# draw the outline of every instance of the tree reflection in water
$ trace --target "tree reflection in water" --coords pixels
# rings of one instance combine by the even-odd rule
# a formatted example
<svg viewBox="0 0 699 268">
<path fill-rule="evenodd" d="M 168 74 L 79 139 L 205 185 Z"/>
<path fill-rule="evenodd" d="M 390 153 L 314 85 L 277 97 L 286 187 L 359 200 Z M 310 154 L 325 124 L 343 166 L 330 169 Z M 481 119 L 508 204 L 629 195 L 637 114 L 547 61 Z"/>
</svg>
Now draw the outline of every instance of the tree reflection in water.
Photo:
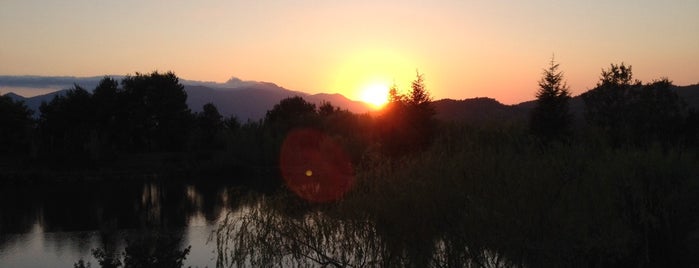
<svg viewBox="0 0 699 268">
<path fill-rule="evenodd" d="M 122 267 L 182 267 L 183 263 L 190 251 L 191 246 L 184 247 L 182 243 L 183 240 L 181 231 L 172 233 L 158 229 L 157 231 L 147 232 L 143 236 L 127 239 L 126 246 L 123 252 L 118 253 L 112 248 L 108 248 L 106 245 L 102 248 L 93 249 L 92 254 L 102 268 Z M 80 268 L 91 267 L 91 263 L 81 259 L 73 267 Z"/>
<path fill-rule="evenodd" d="M 216 223 L 220 215 L 237 208 L 236 186 L 223 182 L 193 183 L 180 181 L 164 182 L 101 182 L 57 183 L 46 185 L 14 185 L 0 188 L 0 253 L 18 260 L 26 257 L 9 255 L 28 247 L 38 248 L 37 254 L 55 255 L 60 259 L 73 258 L 71 264 L 87 254 L 95 258 L 84 259 L 82 266 L 92 262 L 93 267 L 101 263 L 103 267 L 111 267 L 118 262 L 124 267 L 152 267 L 159 263 L 171 268 L 181 265 L 191 251 L 188 240 L 192 238 L 188 226 L 211 226 Z M 203 261 L 214 259 L 212 255 L 194 257 Z M 207 235 L 197 232 L 196 236 L 206 240 Z M 32 263 L 42 258 L 38 255 Z M 42 247 L 39 243 L 51 243 Z"/>
</svg>

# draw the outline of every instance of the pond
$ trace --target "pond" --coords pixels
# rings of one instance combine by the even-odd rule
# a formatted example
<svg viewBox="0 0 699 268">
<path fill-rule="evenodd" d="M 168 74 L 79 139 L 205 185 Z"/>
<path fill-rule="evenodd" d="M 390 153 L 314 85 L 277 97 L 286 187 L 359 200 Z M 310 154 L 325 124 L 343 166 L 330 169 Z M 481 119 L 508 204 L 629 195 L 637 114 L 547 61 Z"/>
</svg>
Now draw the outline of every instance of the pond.
<svg viewBox="0 0 699 268">
<path fill-rule="evenodd" d="M 91 251 L 101 249 L 110 254 L 120 254 L 127 246 L 144 241 L 166 242 L 174 252 L 192 246 L 184 261 L 184 267 L 216 267 L 215 239 L 210 239 L 218 221 L 223 215 L 239 206 L 236 200 L 231 200 L 238 188 L 224 182 L 209 183 L 157 182 L 86 182 L 65 184 L 56 183 L 38 186 L 1 186 L 0 193 L 0 267 L 71 267 L 81 259 L 95 267 L 99 266 Z"/>
</svg>

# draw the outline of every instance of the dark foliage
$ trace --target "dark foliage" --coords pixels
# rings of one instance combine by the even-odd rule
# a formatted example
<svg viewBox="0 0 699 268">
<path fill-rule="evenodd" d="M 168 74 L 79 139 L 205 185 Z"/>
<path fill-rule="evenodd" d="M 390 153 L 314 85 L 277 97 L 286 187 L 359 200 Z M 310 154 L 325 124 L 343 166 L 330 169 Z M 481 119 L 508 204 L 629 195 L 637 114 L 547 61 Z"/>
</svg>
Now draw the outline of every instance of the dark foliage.
<svg viewBox="0 0 699 268">
<path fill-rule="evenodd" d="M 142 237 L 132 241 L 127 241 L 127 246 L 121 254 L 121 256 L 115 256 L 102 248 L 93 249 L 92 254 L 97 260 L 100 268 L 115 268 L 119 267 L 130 268 L 176 268 L 183 267 L 183 262 L 190 251 L 191 245 L 181 249 L 181 238 L 176 238 L 165 236 L 156 232 L 156 234 Z M 74 264 L 74 268 L 82 268 L 91 267 L 91 263 L 85 263 L 83 259 Z"/>
<path fill-rule="evenodd" d="M 380 145 L 385 153 L 394 156 L 400 155 L 425 149 L 430 143 L 435 132 L 436 122 L 434 118 L 435 112 L 429 93 L 425 87 L 423 74 L 417 73 L 416 78 L 411 85 L 411 89 L 407 95 L 400 95 L 394 85 L 389 92 L 389 101 L 384 108 L 381 115 L 376 121 Z"/>
<path fill-rule="evenodd" d="M 200 132 L 193 136 L 200 137 L 200 140 L 196 143 L 201 145 L 203 150 L 214 150 L 223 146 L 222 142 L 219 136 L 225 128 L 230 126 L 234 128 L 238 128 L 236 119 L 231 119 L 226 126 L 223 117 L 214 104 L 208 103 L 203 106 L 203 111 L 195 114 L 196 129 L 194 130 Z"/>
<path fill-rule="evenodd" d="M 125 116 L 130 125 L 128 131 L 131 135 L 130 149 L 140 151 L 177 151 L 182 149 L 187 137 L 191 113 L 186 103 L 187 96 L 177 77 L 172 73 L 161 74 L 154 72 L 148 75 L 140 74 L 125 77 L 122 82 L 124 98 Z"/>
<path fill-rule="evenodd" d="M 96 107 L 91 99 L 91 94 L 87 91 L 76 84 L 73 89 L 67 91 L 65 95 L 58 95 L 48 103 L 42 103 L 39 109 L 40 113 L 38 126 L 42 141 L 41 141 L 43 153 L 47 154 L 57 159 L 75 158 L 82 161 L 90 159 L 90 154 L 95 152 L 96 131 L 95 127 L 96 123 L 95 113 Z"/>
<path fill-rule="evenodd" d="M 632 90 L 641 86 L 640 81 L 632 81 L 632 75 L 631 66 L 626 67 L 623 63 L 619 65 L 612 64 L 609 70 L 602 70 L 602 77 L 595 88 L 583 94 L 582 97 L 586 107 L 585 116 L 588 122 L 591 124 L 612 132 L 618 133 L 622 127 L 626 115 L 628 104 Z"/>
<path fill-rule="evenodd" d="M 248 260 L 266 267 L 280 262 L 289 266 L 312 266 L 459 267 L 693 267 L 699 263 L 694 253 L 699 249 L 699 240 L 694 234 L 699 226 L 699 181 L 696 155 L 688 154 L 680 148 L 665 150 L 658 148 L 613 148 L 596 146 L 582 142 L 558 143 L 542 148 L 537 141 L 528 139 L 526 128 L 473 128 L 457 125 L 442 128 L 440 134 L 427 150 L 397 158 L 374 155 L 364 160 L 357 169 L 358 184 L 341 202 L 312 206 L 284 193 L 260 201 L 247 212 L 227 220 L 219 229 L 219 258 L 230 260 L 229 266 L 243 265 Z"/>
<path fill-rule="evenodd" d="M 632 140 L 637 146 L 654 142 L 667 143 L 674 143 L 678 142 L 682 134 L 681 128 L 685 117 L 688 113 L 685 104 L 677 95 L 671 82 L 666 77 L 643 86 L 634 92 L 628 108 L 629 119 L 626 121 L 629 125 L 629 132 L 633 134 Z"/>
<path fill-rule="evenodd" d="M 282 100 L 266 113 L 265 120 L 264 118 L 265 123 L 273 127 L 278 133 L 276 134 L 284 135 L 290 128 L 305 126 L 312 126 L 316 123 L 317 113 L 315 104 L 308 102 L 301 97 L 295 96 L 296 97 L 287 98 Z"/>
<path fill-rule="evenodd" d="M 671 82 L 666 78 L 644 85 L 639 81 L 633 81 L 631 66 L 620 65 L 612 64 L 609 70 L 604 70 L 597 87 L 583 94 L 582 97 L 585 104 L 585 116 L 590 125 L 599 129 L 609 140 L 612 146 L 630 145 L 637 146 L 646 146 L 653 143 L 672 144 L 682 142 L 690 134 L 682 132 L 688 113 L 686 106 L 677 95 Z"/>
<path fill-rule="evenodd" d="M 93 94 L 78 86 L 62 95 L 58 95 L 48 103 L 43 103 L 40 108 L 39 128 L 45 152 L 79 156 L 83 158 L 100 159 L 102 151 L 113 152 L 121 149 L 132 152 L 155 151 L 175 151 L 181 149 L 188 134 L 190 113 L 186 105 L 186 95 L 176 76 L 172 73 L 162 74 L 156 72 L 146 75 L 127 76 L 122 82 L 123 88 L 118 88 L 115 80 L 105 77 L 95 89 Z"/>
<path fill-rule="evenodd" d="M 13 100 L 8 96 L 0 96 L 0 155 L 5 154 L 28 154 L 31 150 L 31 133 L 34 123 L 32 119 L 32 113 L 23 102 L 19 101 L 17 102 Z"/>
<path fill-rule="evenodd" d="M 559 64 L 552 59 L 548 68 L 544 71 L 543 76 L 539 82 L 539 89 L 536 95 L 536 105 L 531 112 L 530 119 L 530 131 L 544 142 L 548 142 L 556 140 L 564 140 L 570 135 L 572 118 L 569 109 L 570 94 L 567 86 L 563 80 L 563 73 L 558 70 Z"/>
</svg>

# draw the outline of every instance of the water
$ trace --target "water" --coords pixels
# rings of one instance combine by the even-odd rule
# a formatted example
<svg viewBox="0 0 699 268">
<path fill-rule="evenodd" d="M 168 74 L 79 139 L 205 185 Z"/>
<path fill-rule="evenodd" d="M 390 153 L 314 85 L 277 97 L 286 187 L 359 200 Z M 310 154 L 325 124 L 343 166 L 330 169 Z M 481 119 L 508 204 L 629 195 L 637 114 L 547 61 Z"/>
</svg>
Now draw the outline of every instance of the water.
<svg viewBox="0 0 699 268">
<path fill-rule="evenodd" d="M 230 197 L 236 197 L 235 188 L 224 183 L 197 184 L 177 182 L 168 183 L 144 182 L 118 183 L 93 182 L 64 184 L 57 183 L 39 186 L 1 186 L 0 193 L 0 267 L 72 267 L 80 259 L 91 263 L 92 267 L 100 267 L 90 251 L 99 247 L 113 253 L 123 252 L 128 245 L 162 243 L 153 237 L 164 237 L 174 245 L 173 250 L 181 250 L 191 245 L 191 250 L 184 261 L 185 267 L 215 267 L 215 240 L 209 240 L 219 218 L 240 206 Z"/>
</svg>

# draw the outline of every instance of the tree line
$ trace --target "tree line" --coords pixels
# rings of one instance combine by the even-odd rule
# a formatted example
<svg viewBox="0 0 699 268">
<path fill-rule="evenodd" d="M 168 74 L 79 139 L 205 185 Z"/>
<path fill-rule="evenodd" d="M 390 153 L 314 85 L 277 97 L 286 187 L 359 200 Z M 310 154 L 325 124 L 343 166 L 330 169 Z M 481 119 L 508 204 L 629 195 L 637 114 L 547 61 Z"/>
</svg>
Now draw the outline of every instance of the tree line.
<svg viewBox="0 0 699 268">
<path fill-rule="evenodd" d="M 596 87 L 580 95 L 585 106 L 584 117 L 586 125 L 575 127 L 573 117 L 570 111 L 570 92 L 563 78 L 563 73 L 558 70 L 559 64 L 552 59 L 548 68 L 544 70 L 537 93 L 536 105 L 531 112 L 529 124 L 531 133 L 545 143 L 553 141 L 568 141 L 574 137 L 573 130 L 584 131 L 588 135 L 602 139 L 604 144 L 614 147 L 626 146 L 644 147 L 656 144 L 664 146 L 697 146 L 699 125 L 698 111 L 689 107 L 676 93 L 675 87 L 668 78 L 661 78 L 645 84 L 633 78 L 632 67 L 624 64 L 611 64 L 609 68 L 602 71 L 600 79 Z"/>
<path fill-rule="evenodd" d="M 175 73 L 153 73 L 129 75 L 119 81 L 105 76 L 91 92 L 77 85 L 40 106 L 37 119 L 22 101 L 14 101 L 8 96 L 0 96 L 0 155 L 5 162 L 21 165 L 27 163 L 41 167 L 69 169 L 96 169 L 150 155 L 161 160 L 171 159 L 189 165 L 201 164 L 203 168 L 211 168 L 215 170 L 236 168 L 243 169 L 270 168 L 277 164 L 280 145 L 287 133 L 294 128 L 304 127 L 322 130 L 348 148 L 354 161 L 358 161 L 369 147 L 380 147 L 395 154 L 416 148 L 413 144 L 427 145 L 432 125 L 422 124 L 432 120 L 433 112 L 421 75 L 416 80 L 411 91 L 415 96 L 395 94 L 396 99 L 386 108 L 386 112 L 378 119 L 366 114 L 354 114 L 325 102 L 318 106 L 298 96 L 284 99 L 269 110 L 262 120 L 241 122 L 233 115 L 223 116 L 211 102 L 204 105 L 201 112 L 192 112 L 186 103 L 187 94 Z"/>
<path fill-rule="evenodd" d="M 240 122 L 234 115 L 223 116 L 212 103 L 204 105 L 201 112 L 192 112 L 186 103 L 187 96 L 175 73 L 154 73 L 129 75 L 119 81 L 105 76 L 91 92 L 78 85 L 40 106 L 37 120 L 24 103 L 5 96 L 0 97 L 0 154 L 6 162 L 41 164 L 46 163 L 66 167 L 98 167 L 137 155 L 162 153 L 186 162 L 208 163 L 221 169 L 225 166 L 248 167 L 272 167 L 276 165 L 279 147 L 287 132 L 300 126 L 322 130 L 348 148 L 355 164 L 370 151 L 378 151 L 386 156 L 396 157 L 427 148 L 446 123 L 437 121 L 429 92 L 425 87 L 424 76 L 418 72 L 407 93 L 401 94 L 395 84 L 390 90 L 389 101 L 378 115 L 354 114 L 325 102 L 318 106 L 299 97 L 284 99 L 270 109 L 263 120 Z M 539 82 L 536 104 L 530 113 L 528 134 L 544 144 L 585 139 L 594 140 L 613 147 L 658 144 L 665 146 L 697 146 L 698 113 L 690 108 L 677 96 L 671 81 L 664 78 L 645 84 L 633 78 L 631 66 L 612 64 L 609 69 L 603 71 L 596 87 L 582 94 L 585 107 L 584 124 L 576 124 L 569 107 L 570 93 L 558 64 L 552 59 Z"/>
</svg>

